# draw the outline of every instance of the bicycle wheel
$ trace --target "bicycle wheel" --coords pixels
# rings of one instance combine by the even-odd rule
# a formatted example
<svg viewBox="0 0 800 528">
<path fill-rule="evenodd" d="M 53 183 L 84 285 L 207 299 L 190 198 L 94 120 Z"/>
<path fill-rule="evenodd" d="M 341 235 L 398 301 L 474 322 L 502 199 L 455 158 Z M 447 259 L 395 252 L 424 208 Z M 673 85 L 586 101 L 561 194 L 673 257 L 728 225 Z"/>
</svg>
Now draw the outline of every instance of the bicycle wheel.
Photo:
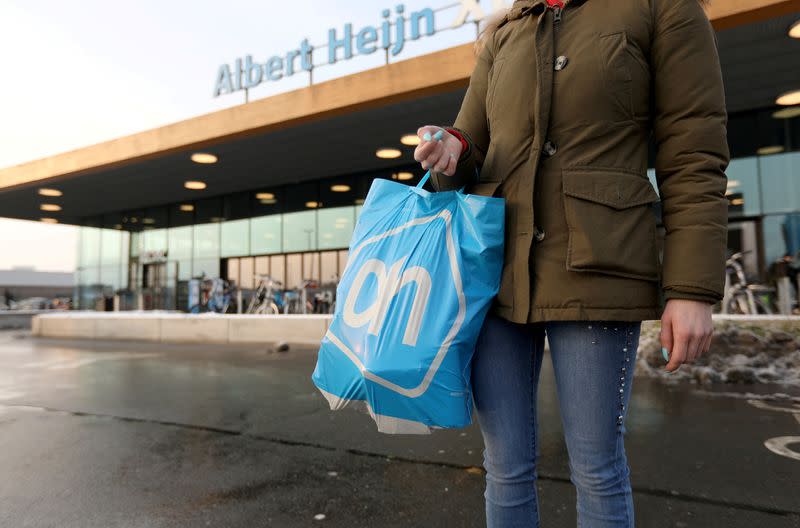
<svg viewBox="0 0 800 528">
<path fill-rule="evenodd" d="M 774 312 L 770 307 L 767 301 L 757 296 L 754 299 L 754 303 L 756 307 L 756 314 L 765 315 L 772 315 Z"/>
<path fill-rule="evenodd" d="M 727 312 L 728 314 L 741 315 L 748 315 L 750 311 L 748 305 L 747 296 L 743 293 L 731 296 L 728 301 Z"/>
</svg>

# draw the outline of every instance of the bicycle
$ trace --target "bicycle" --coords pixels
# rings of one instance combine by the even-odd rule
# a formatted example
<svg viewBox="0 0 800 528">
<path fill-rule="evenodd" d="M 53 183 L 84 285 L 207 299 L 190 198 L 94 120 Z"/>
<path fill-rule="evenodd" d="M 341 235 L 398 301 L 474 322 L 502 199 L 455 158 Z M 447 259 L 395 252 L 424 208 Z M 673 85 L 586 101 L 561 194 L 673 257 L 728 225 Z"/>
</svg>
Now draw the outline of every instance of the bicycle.
<svg viewBox="0 0 800 528">
<path fill-rule="evenodd" d="M 734 314 L 753 315 L 762 314 L 766 315 L 773 314 L 772 301 L 775 297 L 776 289 L 769 286 L 748 281 L 742 264 L 743 256 L 751 251 L 733 253 L 727 260 L 726 265 L 725 291 L 721 306 L 721 314 Z"/>
<path fill-rule="evenodd" d="M 273 279 L 268 275 L 258 275 L 259 279 L 258 287 L 250 299 L 246 313 L 249 314 L 279 314 L 283 304 L 279 289 L 282 283 Z"/>
<path fill-rule="evenodd" d="M 314 313 L 314 305 L 308 299 L 308 289 L 317 289 L 319 286 L 317 281 L 313 279 L 304 279 L 300 287 L 292 290 L 287 290 L 283 293 L 285 304 L 283 314 L 303 314 Z"/>
<path fill-rule="evenodd" d="M 200 279 L 201 282 L 198 303 L 194 305 L 189 309 L 190 313 L 206 313 L 211 312 L 225 314 L 230 309 L 232 296 L 236 289 L 232 283 L 220 278 L 212 278 L 203 273 Z"/>
<path fill-rule="evenodd" d="M 334 274 L 331 281 L 320 286 L 320 291 L 314 294 L 314 313 L 323 314 L 331 314 L 335 313 L 336 301 L 336 291 L 339 280 L 339 276 Z"/>
</svg>

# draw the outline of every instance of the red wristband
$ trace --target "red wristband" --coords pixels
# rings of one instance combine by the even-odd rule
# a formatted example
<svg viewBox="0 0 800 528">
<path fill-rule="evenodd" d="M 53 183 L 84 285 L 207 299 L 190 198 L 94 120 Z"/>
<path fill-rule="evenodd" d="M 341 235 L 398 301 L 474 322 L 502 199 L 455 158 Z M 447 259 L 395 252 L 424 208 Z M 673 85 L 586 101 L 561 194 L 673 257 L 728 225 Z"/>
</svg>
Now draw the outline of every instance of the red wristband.
<svg viewBox="0 0 800 528">
<path fill-rule="evenodd" d="M 461 152 L 462 154 L 468 150 L 468 144 L 467 142 L 459 132 L 451 128 L 445 128 L 446 131 L 456 137 L 461 142 L 462 146 L 462 150 Z"/>
</svg>

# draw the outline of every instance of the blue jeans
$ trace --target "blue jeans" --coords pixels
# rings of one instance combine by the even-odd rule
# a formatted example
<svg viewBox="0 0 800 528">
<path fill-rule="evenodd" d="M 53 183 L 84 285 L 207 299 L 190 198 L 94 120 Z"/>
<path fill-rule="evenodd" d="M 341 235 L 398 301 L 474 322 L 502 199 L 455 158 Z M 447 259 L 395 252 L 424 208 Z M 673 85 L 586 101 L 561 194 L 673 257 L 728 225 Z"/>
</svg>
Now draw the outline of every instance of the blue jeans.
<svg viewBox="0 0 800 528">
<path fill-rule="evenodd" d="M 546 333 L 549 343 L 569 461 L 571 480 L 576 487 L 578 526 L 586 528 L 634 527 L 634 514 L 628 466 L 623 445 L 624 421 L 628 405 L 641 322 L 597 321 L 571 321 L 528 324 L 515 324 L 489 314 L 479 337 L 473 361 L 472 380 L 475 406 L 484 441 L 484 466 L 486 470 L 486 515 L 488 528 L 534 528 L 539 526 L 536 484 L 537 436 L 536 397 Z"/>
</svg>

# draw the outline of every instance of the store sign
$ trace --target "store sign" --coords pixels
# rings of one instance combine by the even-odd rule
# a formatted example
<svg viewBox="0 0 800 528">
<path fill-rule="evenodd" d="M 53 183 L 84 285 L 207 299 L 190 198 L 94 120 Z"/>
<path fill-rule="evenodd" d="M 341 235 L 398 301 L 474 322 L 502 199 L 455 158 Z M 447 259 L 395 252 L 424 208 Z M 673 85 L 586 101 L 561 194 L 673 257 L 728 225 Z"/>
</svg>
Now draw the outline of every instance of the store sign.
<svg viewBox="0 0 800 528">
<path fill-rule="evenodd" d="M 406 16 L 404 4 L 395 6 L 395 19 L 391 21 L 392 13 L 389 9 L 382 10 L 383 22 L 378 26 L 365 26 L 355 33 L 351 23 L 346 23 L 340 32 L 335 28 L 328 29 L 327 64 L 334 64 L 340 60 L 348 60 L 356 56 L 373 54 L 381 48 L 395 57 L 402 52 L 407 42 L 436 34 L 436 13 L 431 7 L 415 11 Z M 218 68 L 215 82 L 214 97 L 256 87 L 263 82 L 277 81 L 303 71 L 309 72 L 314 69 L 314 48 L 305 38 L 298 48 L 289 51 L 282 55 L 275 55 L 263 62 L 254 61 L 251 55 L 236 59 L 234 65 L 224 64 Z M 458 14 L 446 29 L 456 28 L 471 20 L 476 22 L 488 16 L 477 0 L 460 0 Z M 492 0 L 492 12 L 508 7 L 505 0 Z"/>
<path fill-rule="evenodd" d="M 153 251 L 145 251 L 141 253 L 140 257 L 141 263 L 146 263 L 163 262 L 167 260 L 167 250 L 155 250 Z"/>
</svg>

